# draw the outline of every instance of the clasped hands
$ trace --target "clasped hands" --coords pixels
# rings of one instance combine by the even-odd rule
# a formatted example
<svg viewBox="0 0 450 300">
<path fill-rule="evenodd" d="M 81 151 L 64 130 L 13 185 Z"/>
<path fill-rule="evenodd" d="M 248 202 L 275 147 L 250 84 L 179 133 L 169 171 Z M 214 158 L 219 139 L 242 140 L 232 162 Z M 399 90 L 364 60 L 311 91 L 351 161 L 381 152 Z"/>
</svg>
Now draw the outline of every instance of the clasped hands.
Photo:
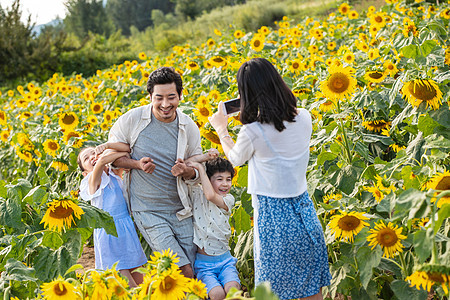
<svg viewBox="0 0 450 300">
<path fill-rule="evenodd" d="M 171 172 L 175 177 L 181 176 L 186 177 L 190 177 L 187 175 L 192 175 L 192 167 L 187 166 L 183 159 L 179 158 L 175 163 L 176 164 L 172 167 Z M 151 174 L 153 173 L 156 167 L 156 166 L 153 160 L 149 157 L 143 157 L 138 161 L 139 165 L 139 169 L 140 169 L 146 173 Z"/>
</svg>

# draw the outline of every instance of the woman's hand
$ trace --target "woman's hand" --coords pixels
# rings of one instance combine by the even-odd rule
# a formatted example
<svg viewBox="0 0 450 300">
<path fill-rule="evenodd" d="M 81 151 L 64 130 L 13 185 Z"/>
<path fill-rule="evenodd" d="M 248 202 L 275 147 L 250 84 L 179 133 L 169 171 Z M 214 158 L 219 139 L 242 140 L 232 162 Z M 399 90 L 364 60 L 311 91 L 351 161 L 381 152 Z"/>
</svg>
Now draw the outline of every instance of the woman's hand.
<svg viewBox="0 0 450 300">
<path fill-rule="evenodd" d="M 228 122 L 228 116 L 224 115 L 223 108 L 223 102 L 221 101 L 218 106 L 218 111 L 208 118 L 211 125 L 215 130 L 219 136 L 220 138 L 220 136 L 228 134 L 228 128 L 227 130 Z"/>
</svg>

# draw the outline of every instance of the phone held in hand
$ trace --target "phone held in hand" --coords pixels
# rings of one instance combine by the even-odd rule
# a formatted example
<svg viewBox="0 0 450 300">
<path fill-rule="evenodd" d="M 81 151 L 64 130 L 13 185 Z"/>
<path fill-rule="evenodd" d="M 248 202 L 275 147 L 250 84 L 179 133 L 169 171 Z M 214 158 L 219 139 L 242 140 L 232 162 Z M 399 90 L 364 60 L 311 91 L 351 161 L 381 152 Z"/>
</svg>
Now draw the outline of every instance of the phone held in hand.
<svg viewBox="0 0 450 300">
<path fill-rule="evenodd" d="M 229 115 L 240 111 L 240 98 L 237 98 L 233 99 L 223 102 L 223 109 L 224 115 Z"/>
</svg>

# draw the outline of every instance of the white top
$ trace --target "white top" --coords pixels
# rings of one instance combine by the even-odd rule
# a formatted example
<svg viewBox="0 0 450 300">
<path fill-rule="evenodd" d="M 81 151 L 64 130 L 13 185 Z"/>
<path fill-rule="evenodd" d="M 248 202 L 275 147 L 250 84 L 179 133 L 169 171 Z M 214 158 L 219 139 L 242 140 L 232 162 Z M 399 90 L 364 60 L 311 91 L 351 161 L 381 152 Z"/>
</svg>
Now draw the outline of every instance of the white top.
<svg viewBox="0 0 450 300">
<path fill-rule="evenodd" d="M 229 161 L 235 166 L 243 165 L 248 160 L 248 192 L 253 195 L 257 194 L 272 197 L 281 198 L 298 196 L 307 190 L 306 171 L 309 159 L 309 145 L 312 132 L 312 123 L 310 113 L 305 109 L 299 109 L 298 114 L 295 118 L 295 122 L 284 122 L 285 128 L 281 133 L 271 124 L 261 124 L 257 121 L 243 126 L 238 135 L 236 143 L 228 155 Z"/>
<path fill-rule="evenodd" d="M 229 210 L 227 211 L 219 207 L 206 199 L 202 189 L 198 184 L 189 186 L 189 192 L 190 196 L 193 201 L 194 240 L 194 244 L 205 251 L 209 255 L 218 256 L 230 250 L 229 241 L 231 234 L 231 230 L 229 220 L 235 200 L 231 194 L 228 194 L 222 198 Z"/>
<path fill-rule="evenodd" d="M 119 118 L 112 127 L 109 133 L 109 142 L 119 142 L 128 143 L 132 151 L 138 137 L 141 132 L 151 121 L 152 104 L 139 107 L 130 110 Z M 177 157 L 185 160 L 192 156 L 203 153 L 200 143 L 201 139 L 199 129 L 192 119 L 177 108 L 178 126 Z M 179 176 L 177 179 L 177 188 L 180 199 L 184 209 L 177 212 L 178 219 L 182 220 L 191 216 L 192 214 L 191 202 L 188 198 L 188 189 L 184 180 Z M 129 171 L 123 174 L 124 192 L 124 196 L 128 206 L 129 211 L 131 212 L 129 193 L 130 181 Z M 150 158 L 153 155 L 149 153 Z"/>
<path fill-rule="evenodd" d="M 87 201 L 91 201 L 91 205 L 99 208 L 103 208 L 103 191 L 105 187 L 109 185 L 110 181 L 111 181 L 110 176 L 112 176 L 117 179 L 118 184 L 121 189 L 123 188 L 122 179 L 117 175 L 109 167 L 109 175 L 103 171 L 101 177 L 100 187 L 92 194 L 90 194 L 89 189 L 89 179 L 93 172 L 88 173 L 82 180 L 80 186 L 80 196 L 83 200 Z"/>
</svg>

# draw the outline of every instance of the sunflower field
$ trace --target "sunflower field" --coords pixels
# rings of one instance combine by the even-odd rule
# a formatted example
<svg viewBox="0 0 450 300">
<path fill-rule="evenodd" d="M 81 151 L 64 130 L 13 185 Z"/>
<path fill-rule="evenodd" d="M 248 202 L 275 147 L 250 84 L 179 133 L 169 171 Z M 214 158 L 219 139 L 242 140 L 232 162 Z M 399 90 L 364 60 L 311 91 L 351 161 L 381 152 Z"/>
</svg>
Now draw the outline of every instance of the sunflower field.
<svg viewBox="0 0 450 300">
<path fill-rule="evenodd" d="M 227 28 L 214 30 L 215 34 L 199 46 L 175 45 L 169 56 L 148 56 L 143 52 L 138 55 L 139 59 L 98 71 L 95 76 L 84 78 L 80 73 L 66 78 L 57 74 L 43 84 L 30 82 L 0 93 L 0 294 L 6 299 L 62 299 L 199 299 L 206 296 L 201 282 L 189 282 L 171 266 L 177 260 L 173 253 L 154 253 L 149 262 L 144 283 L 136 288 L 128 288 L 126 282 L 114 271 L 83 270 L 76 263 L 82 252 L 82 246 L 91 236 L 93 228 L 105 228 L 108 233 L 115 234 L 114 223 L 108 214 L 79 199 L 77 190 L 82 176 L 77 170 L 76 158 L 81 147 L 94 146 L 106 141 L 109 129 L 119 116 L 132 108 L 150 103 L 145 87 L 149 73 L 161 66 L 173 66 L 183 76 L 184 88 L 180 108 L 194 119 L 200 129 L 204 151 L 212 147 L 221 150 L 219 138 L 208 123 L 208 117 L 216 111 L 218 102 L 237 97 L 236 73 L 242 63 L 254 57 L 265 57 L 275 65 L 298 99 L 298 106 L 307 108 L 312 115 L 313 125 L 308 172 L 308 189 L 324 229 L 333 279 L 330 286 L 323 289 L 324 298 L 357 299 L 448 299 L 450 284 L 450 112 L 449 108 L 450 88 L 450 2 L 387 1 L 379 10 L 372 6 L 363 12 L 357 12 L 347 3 L 342 3 L 335 11 L 321 19 L 305 18 L 295 22 L 286 17 L 269 27 L 263 26 L 256 32 L 247 32 L 232 25 Z M 237 202 L 231 220 L 233 235 L 230 242 L 245 293 L 236 292 L 234 300 L 252 296 L 258 299 L 276 299 L 267 287 L 254 290 L 252 212 L 250 196 L 246 193 L 247 167 L 238 167 L 232 190 Z M 234 139 L 242 126 L 237 115 L 228 124 Z"/>
</svg>

